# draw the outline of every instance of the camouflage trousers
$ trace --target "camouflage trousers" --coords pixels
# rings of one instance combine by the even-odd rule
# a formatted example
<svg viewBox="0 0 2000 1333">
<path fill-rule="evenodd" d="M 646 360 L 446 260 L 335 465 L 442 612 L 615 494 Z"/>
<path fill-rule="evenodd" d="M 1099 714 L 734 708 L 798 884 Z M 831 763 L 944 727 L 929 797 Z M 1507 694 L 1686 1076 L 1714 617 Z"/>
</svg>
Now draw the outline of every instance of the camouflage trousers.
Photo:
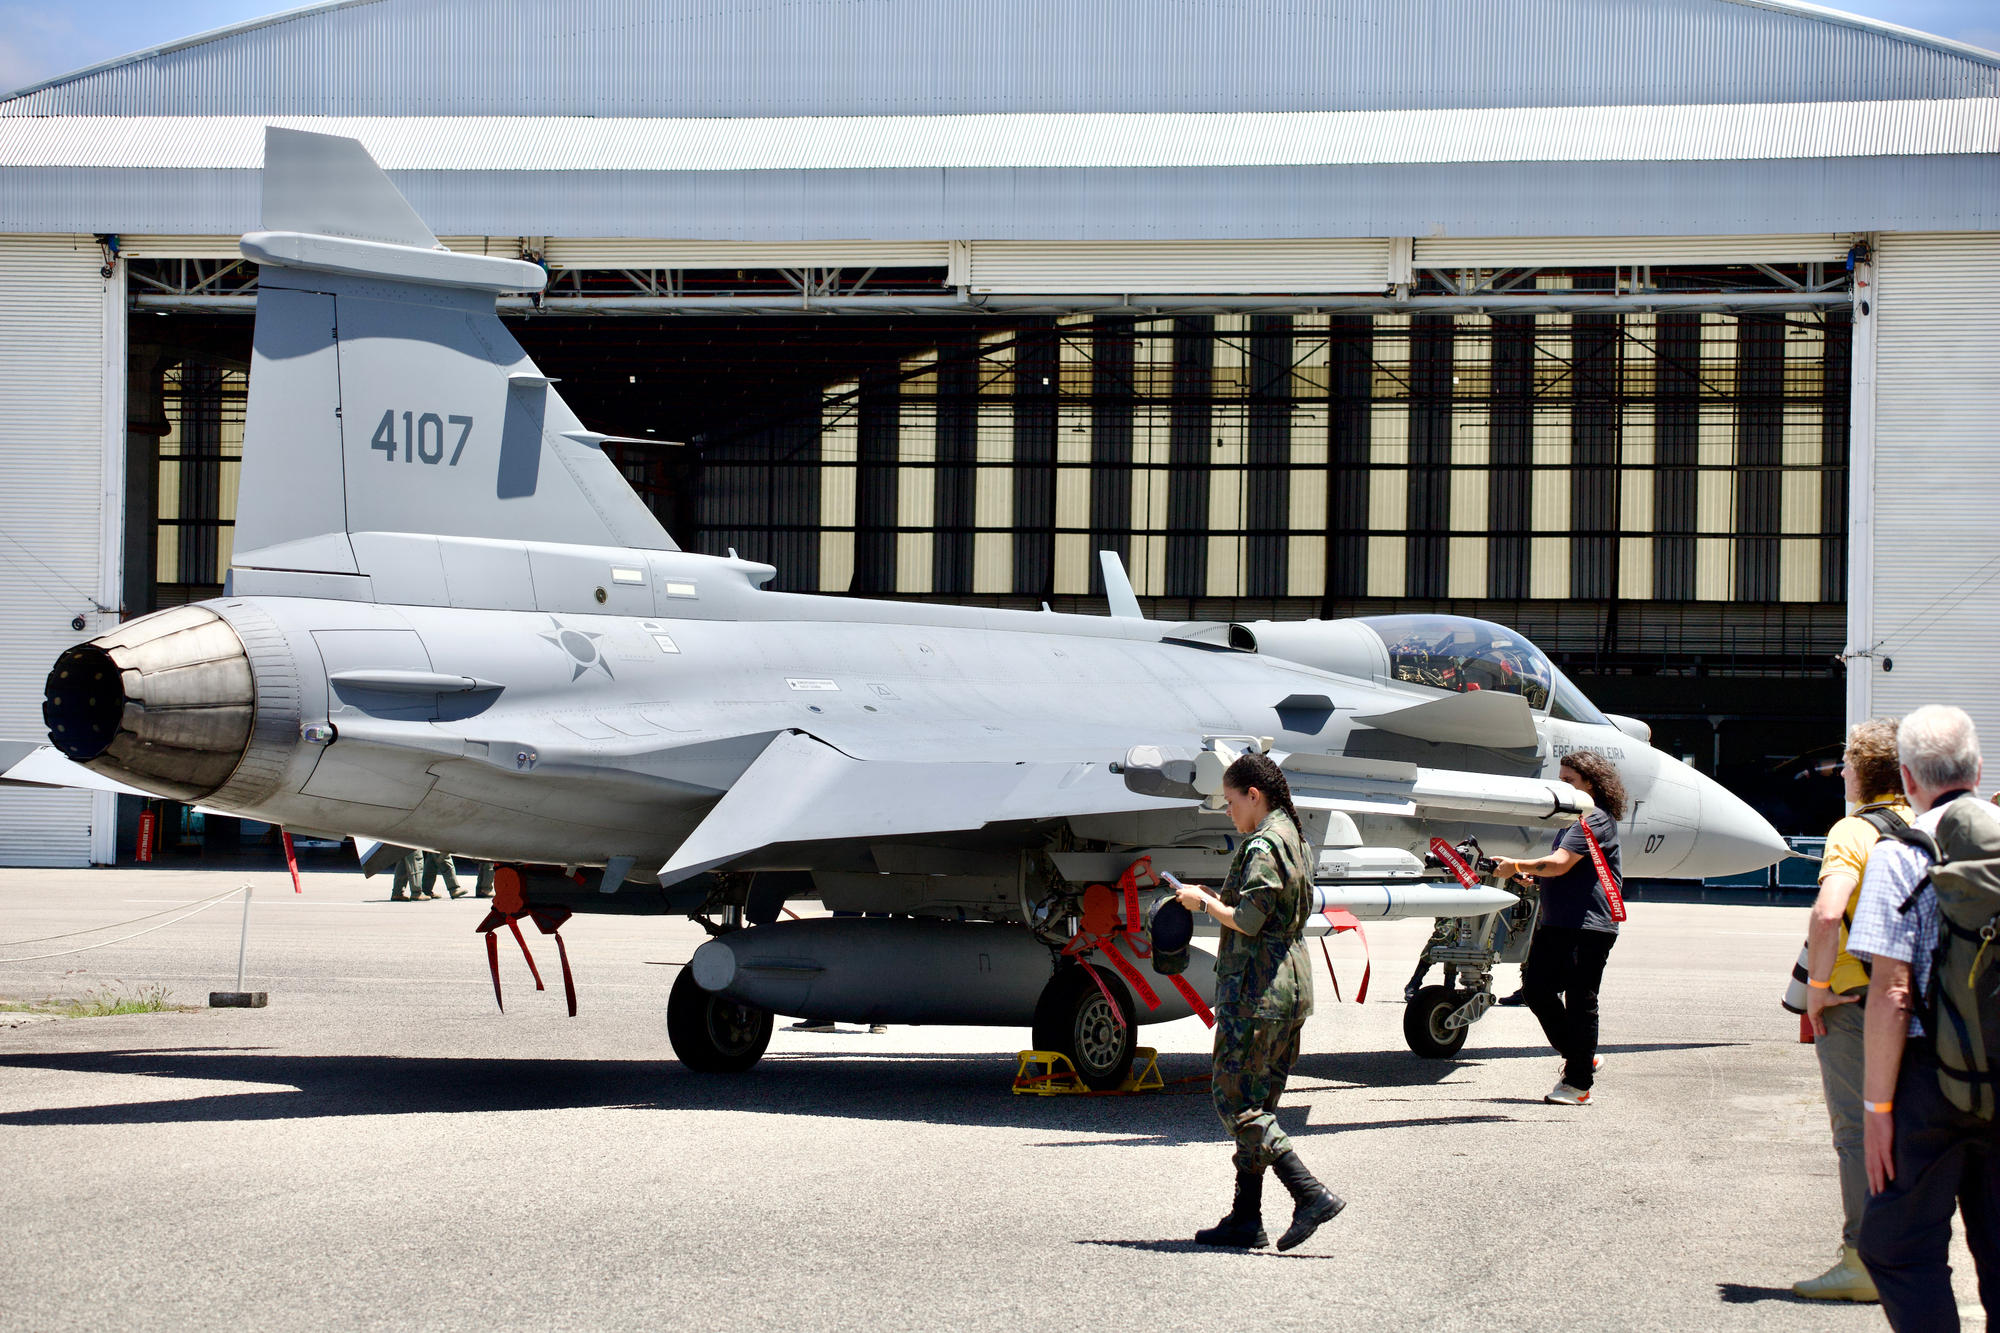
<svg viewBox="0 0 2000 1333">
<path fill-rule="evenodd" d="M 1278 1124 L 1274 1113 L 1299 1053 L 1303 1018 L 1267 1018 L 1226 1010 L 1217 1010 L 1211 1087 L 1214 1106 L 1225 1128 L 1237 1145 L 1232 1159 L 1238 1170 L 1263 1169 L 1292 1149 L 1291 1143 Z"/>
</svg>

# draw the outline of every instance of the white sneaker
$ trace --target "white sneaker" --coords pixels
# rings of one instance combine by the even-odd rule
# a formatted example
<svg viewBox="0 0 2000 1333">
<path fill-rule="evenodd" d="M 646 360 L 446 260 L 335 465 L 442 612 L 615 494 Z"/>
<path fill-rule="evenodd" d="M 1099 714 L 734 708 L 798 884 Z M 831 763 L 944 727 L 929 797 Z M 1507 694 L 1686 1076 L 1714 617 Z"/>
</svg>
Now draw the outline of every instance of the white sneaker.
<svg viewBox="0 0 2000 1333">
<path fill-rule="evenodd" d="M 1582 1106 L 1590 1103 L 1591 1091 L 1577 1089 L 1564 1082 L 1558 1082 L 1550 1093 L 1546 1094 L 1543 1100 L 1548 1103 L 1562 1105 Z"/>
</svg>

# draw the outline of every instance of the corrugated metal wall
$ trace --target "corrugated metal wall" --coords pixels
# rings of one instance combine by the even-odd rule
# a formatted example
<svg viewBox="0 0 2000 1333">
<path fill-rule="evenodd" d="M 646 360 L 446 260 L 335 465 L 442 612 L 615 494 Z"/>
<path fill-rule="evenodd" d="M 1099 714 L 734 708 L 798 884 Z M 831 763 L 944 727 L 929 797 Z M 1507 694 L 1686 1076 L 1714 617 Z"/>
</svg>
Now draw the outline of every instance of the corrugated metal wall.
<svg viewBox="0 0 2000 1333">
<path fill-rule="evenodd" d="M 69 628 L 71 617 L 91 610 L 100 575 L 100 443 L 103 426 L 104 282 L 98 275 L 102 254 L 89 236 L 0 236 L 0 410 L 0 608 L 5 608 L 5 633 L 0 635 L 0 738 L 46 740 L 41 714 L 43 683 L 58 653 L 83 637 Z M 88 793 L 0 787 L 0 865 L 82 865 L 89 861 L 92 799 Z"/>
<path fill-rule="evenodd" d="M 1993 61 L 1846 20 L 1722 0 L 1413 0 L 1206 0 L 1017 0 L 1009 4 L 941 4 L 931 0 L 380 0 L 291 16 L 216 40 L 81 76 L 0 106 L 6 114 L 399 114 L 417 100 L 432 114 L 700 115 L 729 116 L 1099 110 L 1325 109 L 1956 98 L 2000 89 Z"/>
<path fill-rule="evenodd" d="M 2000 520 L 1996 520 L 1996 497 L 2000 497 L 2000 235 L 1885 235 L 1877 253 L 1878 346 L 1876 359 L 1874 660 L 1850 664 L 1873 670 L 1873 712 L 1899 715 L 1925 703 L 1955 703 L 1971 712 L 1986 740 L 1989 781 L 2000 766 L 2000 612 Z M 1880 669 L 1885 656 L 1894 670 Z"/>
<path fill-rule="evenodd" d="M 1142 596 L 1666 600 L 1814 603 L 1841 599 L 1844 531 L 1824 497 L 1845 492 L 1848 312 L 1836 310 L 1769 314 L 1240 316 L 1045 321 L 951 345 L 828 389 L 791 427 L 712 450 L 703 481 L 701 545 L 776 561 L 782 586 L 856 593 L 1082 595 L 1098 590 L 1094 550 L 1120 551 Z"/>
</svg>

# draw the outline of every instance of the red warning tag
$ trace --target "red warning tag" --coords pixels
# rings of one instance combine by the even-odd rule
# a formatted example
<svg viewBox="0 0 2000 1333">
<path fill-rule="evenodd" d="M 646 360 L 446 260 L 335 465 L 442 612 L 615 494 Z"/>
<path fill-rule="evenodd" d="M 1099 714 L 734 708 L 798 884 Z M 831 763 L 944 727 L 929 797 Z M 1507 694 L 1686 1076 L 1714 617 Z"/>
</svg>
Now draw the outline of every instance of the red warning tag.
<svg viewBox="0 0 2000 1333">
<path fill-rule="evenodd" d="M 1601 885 L 1605 892 L 1611 917 L 1615 922 L 1623 922 L 1628 917 L 1621 891 L 1610 870 L 1604 853 L 1591 831 L 1586 820 L 1578 822 L 1584 834 L 1589 852 Z"/>
<path fill-rule="evenodd" d="M 1464 888 L 1476 888 L 1480 882 L 1476 873 L 1460 854 L 1443 839 L 1435 836 L 1430 839 L 1430 850 L 1453 874 Z"/>
</svg>

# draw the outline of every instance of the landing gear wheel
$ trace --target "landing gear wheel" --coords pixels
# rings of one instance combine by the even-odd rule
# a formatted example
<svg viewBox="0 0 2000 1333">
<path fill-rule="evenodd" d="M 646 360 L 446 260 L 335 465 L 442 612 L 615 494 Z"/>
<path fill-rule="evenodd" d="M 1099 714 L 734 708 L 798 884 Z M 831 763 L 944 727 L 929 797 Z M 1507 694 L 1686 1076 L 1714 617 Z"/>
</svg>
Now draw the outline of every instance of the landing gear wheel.
<svg viewBox="0 0 2000 1333">
<path fill-rule="evenodd" d="M 752 1067 L 765 1052 L 773 1031 L 773 1015 L 768 1011 L 706 991 L 697 984 L 690 970 L 683 968 L 671 989 L 668 1007 L 668 1033 L 675 1055 L 691 1070 L 703 1073 L 740 1073 Z"/>
<path fill-rule="evenodd" d="M 1409 1047 L 1419 1057 L 1438 1059 L 1451 1058 L 1465 1045 L 1470 1025 L 1453 1029 L 1444 1026 L 1445 1019 L 1470 998 L 1469 994 L 1440 984 L 1421 988 L 1406 1005 L 1403 1023 L 1404 1036 Z"/>
<path fill-rule="evenodd" d="M 1116 1014 L 1083 965 L 1065 966 L 1050 979 L 1038 1001 L 1031 1031 L 1035 1049 L 1062 1053 L 1071 1060 L 1084 1084 L 1095 1091 L 1117 1089 L 1128 1079 L 1137 1046 L 1134 1006 L 1126 986 L 1118 976 L 1102 968 L 1093 968 L 1117 1004 Z"/>
</svg>

